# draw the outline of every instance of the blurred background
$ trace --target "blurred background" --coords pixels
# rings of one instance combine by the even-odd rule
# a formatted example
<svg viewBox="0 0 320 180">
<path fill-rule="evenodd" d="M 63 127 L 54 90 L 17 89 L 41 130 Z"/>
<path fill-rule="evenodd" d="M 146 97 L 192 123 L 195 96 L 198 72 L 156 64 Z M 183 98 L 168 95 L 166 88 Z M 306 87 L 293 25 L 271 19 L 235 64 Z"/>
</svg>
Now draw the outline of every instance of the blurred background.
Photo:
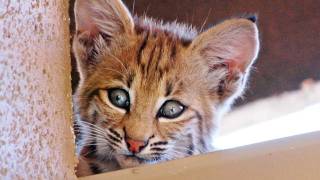
<svg viewBox="0 0 320 180">
<path fill-rule="evenodd" d="M 228 18 L 246 14 L 256 13 L 259 17 L 258 22 L 258 26 L 260 31 L 261 45 L 261 49 L 259 57 L 251 74 L 248 88 L 243 99 L 239 99 L 235 105 L 235 112 L 231 112 L 222 122 L 221 135 L 228 135 L 239 130 L 271 120 L 278 119 L 274 126 L 278 126 L 281 118 L 291 114 L 295 113 L 320 102 L 319 94 L 320 92 L 317 81 L 320 77 L 320 0 L 284 0 L 280 1 L 272 0 L 268 1 L 252 0 L 230 0 L 226 1 L 216 0 L 130 0 L 123 0 L 133 14 L 149 16 L 158 19 L 188 23 L 200 29 L 202 26 L 209 27 Z M 307 117 L 303 114 L 293 129 L 301 127 Z M 78 80 L 76 71 L 73 71 L 73 85 L 75 88 Z M 308 119 L 317 119 L 316 123 L 320 121 L 320 115 L 316 114 Z M 315 106 L 312 112 L 320 112 L 320 106 Z M 75 29 L 73 20 L 71 23 L 71 29 Z M 285 124 L 290 124 L 290 118 Z M 318 128 L 320 124 L 312 126 Z M 270 129 L 262 125 L 263 129 Z M 72 5 L 69 12 L 72 13 Z M 292 116 L 291 119 L 299 116 Z M 236 137 L 241 137 L 238 133 Z"/>
</svg>

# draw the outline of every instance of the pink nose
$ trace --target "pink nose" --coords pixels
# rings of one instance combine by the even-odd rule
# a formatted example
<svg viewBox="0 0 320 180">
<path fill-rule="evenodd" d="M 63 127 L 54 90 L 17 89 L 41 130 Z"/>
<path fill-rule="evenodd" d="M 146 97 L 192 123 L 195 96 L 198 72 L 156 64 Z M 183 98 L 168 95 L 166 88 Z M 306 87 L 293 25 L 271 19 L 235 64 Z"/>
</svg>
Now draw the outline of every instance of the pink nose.
<svg viewBox="0 0 320 180">
<path fill-rule="evenodd" d="M 129 138 L 126 138 L 126 141 L 129 151 L 133 153 L 133 154 L 138 153 L 147 145 L 147 142 L 138 140 L 134 140 Z"/>
</svg>

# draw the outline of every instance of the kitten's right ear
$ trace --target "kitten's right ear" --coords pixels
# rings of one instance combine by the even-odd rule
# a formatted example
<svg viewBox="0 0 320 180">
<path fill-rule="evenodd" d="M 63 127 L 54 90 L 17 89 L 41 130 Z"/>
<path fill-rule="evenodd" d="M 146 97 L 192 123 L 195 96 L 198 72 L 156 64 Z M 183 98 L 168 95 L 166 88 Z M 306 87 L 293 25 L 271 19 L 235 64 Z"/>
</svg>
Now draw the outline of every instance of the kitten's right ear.
<svg viewBox="0 0 320 180">
<path fill-rule="evenodd" d="M 76 26 L 76 34 L 74 38 L 73 47 L 74 52 L 78 63 L 78 68 L 82 80 L 85 76 L 86 77 L 89 66 L 95 63 L 95 59 L 94 58 L 97 53 L 99 53 L 99 48 L 107 44 L 115 38 L 122 35 L 131 35 L 134 31 L 134 24 L 133 19 L 130 13 L 124 4 L 119 0 L 76 0 L 74 9 Z"/>
<path fill-rule="evenodd" d="M 249 18 L 234 18 L 223 22 L 213 27 L 202 33 L 197 37 L 193 41 L 189 48 L 191 53 L 190 58 L 194 64 L 196 63 L 200 65 L 202 71 L 207 71 L 206 80 L 211 93 L 218 96 L 220 100 L 225 102 L 227 99 L 230 102 L 240 95 L 243 91 L 252 65 L 256 59 L 260 48 L 259 35 L 258 29 L 256 23 L 256 17 L 251 17 Z"/>
<path fill-rule="evenodd" d="M 76 0 L 75 5 L 75 10 L 74 8 L 75 13 L 76 27 L 78 33 L 88 32 L 92 36 L 96 36 L 100 33 L 103 33 L 110 37 L 112 37 L 120 33 L 132 33 L 134 28 L 134 24 L 133 19 L 130 13 L 124 4 L 119 0 Z"/>
</svg>

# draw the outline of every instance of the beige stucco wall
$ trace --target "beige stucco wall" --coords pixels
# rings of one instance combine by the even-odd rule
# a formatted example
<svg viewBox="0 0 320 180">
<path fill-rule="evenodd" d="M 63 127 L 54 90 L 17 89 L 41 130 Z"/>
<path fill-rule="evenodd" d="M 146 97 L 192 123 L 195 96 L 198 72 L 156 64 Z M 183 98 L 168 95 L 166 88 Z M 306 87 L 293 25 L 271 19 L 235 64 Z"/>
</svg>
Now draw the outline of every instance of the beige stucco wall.
<svg viewBox="0 0 320 180">
<path fill-rule="evenodd" d="M 71 129 L 71 108 L 69 32 L 68 28 L 69 18 L 67 13 L 68 9 L 67 1 L 59 0 L 24 1 L 0 0 L 0 7 L 0 179 L 75 179 L 73 168 L 75 163 L 73 137 Z"/>
</svg>

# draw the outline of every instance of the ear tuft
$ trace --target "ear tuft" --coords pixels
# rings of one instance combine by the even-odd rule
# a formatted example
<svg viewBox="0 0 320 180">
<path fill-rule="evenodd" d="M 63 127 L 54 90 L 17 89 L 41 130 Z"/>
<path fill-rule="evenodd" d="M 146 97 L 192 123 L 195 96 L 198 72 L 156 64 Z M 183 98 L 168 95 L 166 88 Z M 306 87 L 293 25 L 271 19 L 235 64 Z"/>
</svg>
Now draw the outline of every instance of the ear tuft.
<svg viewBox="0 0 320 180">
<path fill-rule="evenodd" d="M 252 14 L 245 17 L 245 18 L 249 20 L 254 23 L 257 23 L 258 19 L 258 16 L 256 14 Z"/>
</svg>

